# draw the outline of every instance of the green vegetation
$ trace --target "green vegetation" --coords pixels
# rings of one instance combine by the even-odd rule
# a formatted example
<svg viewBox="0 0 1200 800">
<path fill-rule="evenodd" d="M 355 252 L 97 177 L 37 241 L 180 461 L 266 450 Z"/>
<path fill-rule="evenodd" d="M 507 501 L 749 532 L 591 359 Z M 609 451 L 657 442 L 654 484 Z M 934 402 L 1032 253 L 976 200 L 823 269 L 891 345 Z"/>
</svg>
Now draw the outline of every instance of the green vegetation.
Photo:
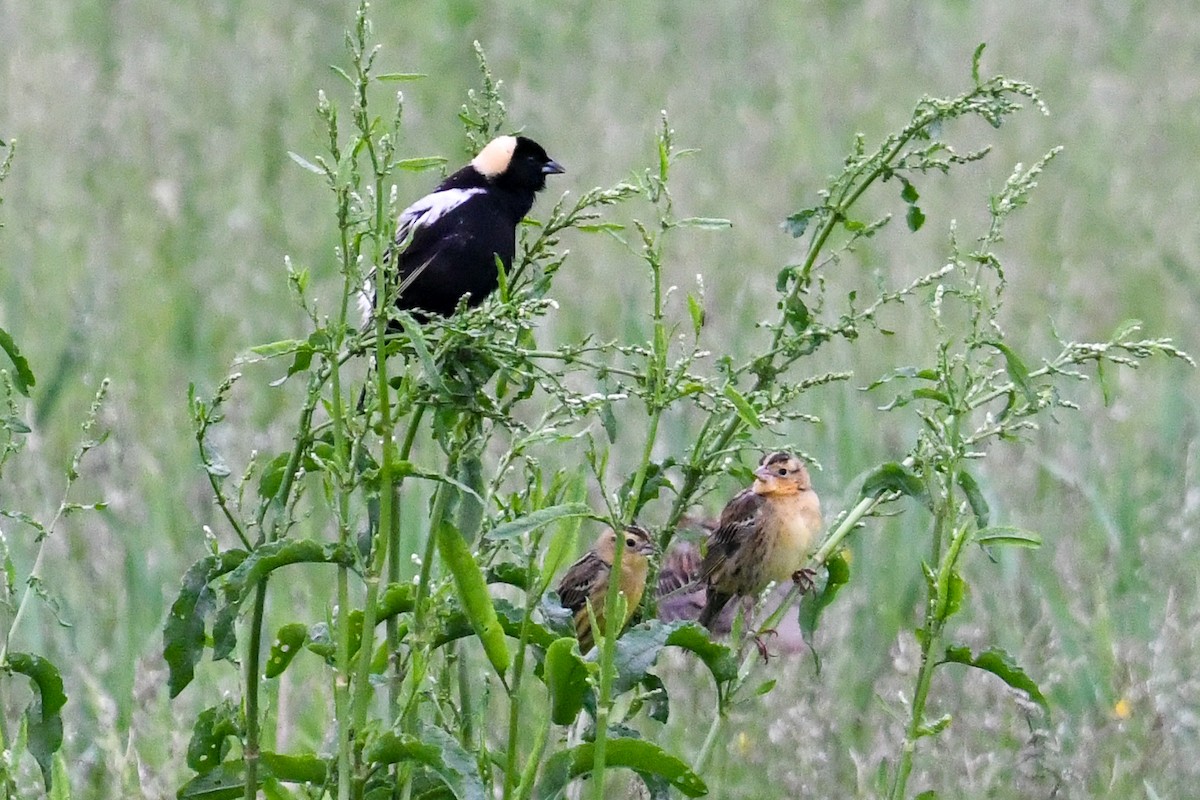
<svg viewBox="0 0 1200 800">
<path fill-rule="evenodd" d="M 401 9 L 372 9 L 373 31 L 347 7 L 273 6 L 202 9 L 81 3 L 42 14 L 7 6 L 0 13 L 0 51 L 13 79 L 0 99 L 2 488 L 4 784 L 10 796 L 145 796 L 266 796 L 550 797 L 581 775 L 584 796 L 613 797 L 644 782 L 652 796 L 1177 796 L 1198 781 L 1196 708 L 1195 380 L 1163 332 L 1189 332 L 1196 305 L 1192 92 L 1180 54 L 1193 16 L 1183 8 L 1077 11 L 1012 7 L 987 19 L 953 2 L 919 10 L 772 7 L 750 16 L 731 3 L 695 16 L 669 6 L 519 9 L 497 20 L 461 3 L 420 19 Z M 814 655 L 773 659 L 711 641 L 699 627 L 646 622 L 581 659 L 545 589 L 599 527 L 638 520 L 667 545 L 686 511 L 719 509 L 761 449 L 787 445 L 809 456 L 829 521 L 828 578 L 799 610 Z M 434 323 L 359 331 L 349 305 L 364 265 L 381 261 L 396 211 L 495 133 L 522 127 L 545 144 L 575 183 L 565 198 L 542 197 L 500 301 Z M 765 628 L 796 612 L 791 602 L 763 611 Z M 1035 89 L 994 72 L 1032 78 L 1053 111 L 1043 118 Z M 606 618 L 620 619 L 622 598 L 610 591 Z"/>
</svg>

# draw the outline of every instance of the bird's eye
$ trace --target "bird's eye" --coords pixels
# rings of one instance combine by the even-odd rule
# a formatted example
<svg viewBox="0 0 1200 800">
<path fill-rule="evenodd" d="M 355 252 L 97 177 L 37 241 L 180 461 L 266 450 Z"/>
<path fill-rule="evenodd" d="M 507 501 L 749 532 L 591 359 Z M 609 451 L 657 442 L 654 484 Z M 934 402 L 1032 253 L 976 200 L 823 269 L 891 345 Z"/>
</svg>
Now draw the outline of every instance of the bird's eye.
<svg viewBox="0 0 1200 800">
<path fill-rule="evenodd" d="M 786 468 L 780 467 L 782 468 L 777 469 L 776 474 L 782 477 L 787 475 L 787 471 Z"/>
<path fill-rule="evenodd" d="M 626 539 L 626 547 L 632 548 L 636 546 L 636 540 L 631 537 Z"/>
</svg>

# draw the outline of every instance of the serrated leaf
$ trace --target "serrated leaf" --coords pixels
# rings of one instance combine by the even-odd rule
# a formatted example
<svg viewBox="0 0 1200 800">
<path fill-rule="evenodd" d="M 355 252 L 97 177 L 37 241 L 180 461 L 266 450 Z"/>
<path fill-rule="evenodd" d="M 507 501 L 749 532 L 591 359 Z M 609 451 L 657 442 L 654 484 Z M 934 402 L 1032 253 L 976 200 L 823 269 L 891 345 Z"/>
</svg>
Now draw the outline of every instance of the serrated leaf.
<svg viewBox="0 0 1200 800">
<path fill-rule="evenodd" d="M 441 729 L 423 724 L 418 730 L 418 736 L 385 732 L 369 744 L 365 753 L 366 761 L 375 764 L 392 764 L 404 761 L 415 761 L 426 766 L 440 777 L 458 800 L 487 800 L 487 793 L 479 776 L 474 758 L 466 752 L 457 740 Z"/>
<path fill-rule="evenodd" d="M 622 767 L 662 778 L 689 798 L 707 795 L 708 789 L 703 780 L 682 761 L 651 742 L 628 738 L 614 738 L 606 742 L 606 767 Z M 537 796 L 546 799 L 558 796 L 573 779 L 590 774 L 594 759 L 594 743 L 588 742 L 557 752 L 547 761 L 537 788 Z"/>
<path fill-rule="evenodd" d="M 1048 704 L 1035 681 L 1016 663 L 1012 655 L 1000 648 L 991 648 L 977 655 L 972 654 L 968 646 L 951 646 L 947 646 L 943 662 L 959 663 L 992 673 L 1012 687 L 1026 693 L 1032 700 L 1048 710 Z"/>
<path fill-rule="evenodd" d="M 975 535 L 975 541 L 982 546 L 1014 546 L 1034 549 L 1042 546 L 1042 539 L 1037 533 L 1010 526 L 996 526 L 979 530 Z"/>
<path fill-rule="evenodd" d="M 590 507 L 580 502 L 573 502 L 543 508 L 512 521 L 499 525 L 487 532 L 486 539 L 493 541 L 515 541 L 524 535 L 542 526 L 570 517 L 586 517 L 592 513 Z"/>
<path fill-rule="evenodd" d="M 961 469 L 957 474 L 957 481 L 967 499 L 976 519 L 977 528 L 982 529 L 987 527 L 990 517 L 990 509 L 975 478 L 965 469 Z"/>
<path fill-rule="evenodd" d="M 584 705 L 585 698 L 591 689 L 590 674 L 597 668 L 595 664 L 585 661 L 579 651 L 578 640 L 573 637 L 566 637 L 555 640 L 546 651 L 542 676 L 549 692 L 552 720 L 555 724 L 565 726 L 573 723 Z"/>
<path fill-rule="evenodd" d="M 289 623 L 282 626 L 277 632 L 272 642 L 264 671 L 267 678 L 274 678 L 283 673 L 303 646 L 307 637 L 308 627 L 301 623 Z"/>
<path fill-rule="evenodd" d="M 15 372 L 12 376 L 13 385 L 16 390 L 25 397 L 29 397 L 29 390 L 36 384 L 36 380 L 27 360 L 21 353 L 12 336 L 4 329 L 0 327 L 0 348 L 5 351 L 13 365 Z"/>
<path fill-rule="evenodd" d="M 218 554 L 205 557 L 194 563 L 186 572 L 181 582 L 180 592 L 173 604 L 164 624 L 163 635 L 163 656 L 169 671 L 169 697 L 175 698 L 193 679 L 195 666 L 201 658 L 206 645 L 205 632 L 205 620 L 215 608 L 215 593 L 209 585 L 210 581 L 235 569 L 249 553 L 242 550 L 228 550 Z"/>
<path fill-rule="evenodd" d="M 860 497 L 877 497 L 887 492 L 894 491 L 920 500 L 924 502 L 926 498 L 925 487 L 919 476 L 912 472 L 909 468 L 898 462 L 889 462 L 881 465 L 865 478 Z"/>
<path fill-rule="evenodd" d="M 755 409 L 737 390 L 732 384 L 726 383 L 723 392 L 724 396 L 731 401 L 739 417 L 749 426 L 755 429 L 762 429 L 762 423 Z"/>
</svg>

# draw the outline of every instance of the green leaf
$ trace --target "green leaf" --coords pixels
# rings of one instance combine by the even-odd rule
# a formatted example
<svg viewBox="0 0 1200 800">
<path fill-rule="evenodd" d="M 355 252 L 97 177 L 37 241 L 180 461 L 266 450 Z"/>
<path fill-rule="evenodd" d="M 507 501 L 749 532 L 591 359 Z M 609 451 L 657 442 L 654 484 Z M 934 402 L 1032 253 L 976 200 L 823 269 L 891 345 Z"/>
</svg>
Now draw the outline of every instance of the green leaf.
<svg viewBox="0 0 1200 800">
<path fill-rule="evenodd" d="M 11 335 L 4 329 L 0 327 L 0 348 L 6 352 L 14 367 L 16 373 L 12 376 L 14 388 L 23 396 L 28 397 L 30 388 L 34 386 L 36 382 L 35 377 L 30 368 L 27 359 L 23 356 Z"/>
<path fill-rule="evenodd" d="M 708 789 L 703 780 L 682 761 L 651 742 L 627 738 L 614 738 L 606 743 L 606 767 L 623 767 L 664 779 L 687 797 L 698 797 L 707 794 Z M 594 743 L 588 742 L 556 753 L 547 761 L 537 788 L 537 797 L 547 799 L 559 796 L 571 781 L 591 772 L 594 756 Z"/>
<path fill-rule="evenodd" d="M 718 230 L 730 228 L 734 225 L 731 220 L 720 218 L 689 217 L 677 221 L 675 224 L 681 227 L 692 227 L 707 230 Z"/>
<path fill-rule="evenodd" d="M 54 755 L 61 747 L 63 740 L 63 725 L 60 713 L 67 701 L 60 672 L 52 663 L 43 657 L 26 653 L 14 652 L 7 655 L 6 667 L 13 672 L 27 676 L 36 688 L 38 694 L 26 709 L 27 748 L 40 767 L 47 790 L 53 789 L 53 765 Z"/>
<path fill-rule="evenodd" d="M 961 608 L 967 592 L 967 584 L 956 570 L 949 573 L 946 589 L 947 594 L 942 609 L 942 617 L 943 621 L 957 613 Z"/>
<path fill-rule="evenodd" d="M 564 726 L 572 724 L 582 709 L 591 685 L 589 678 L 590 672 L 597 669 L 596 664 L 585 661 L 580 653 L 577 638 L 567 637 L 555 640 L 547 650 L 543 664 L 543 678 L 549 692 L 551 708 L 551 719 L 555 724 Z"/>
<path fill-rule="evenodd" d="M 802 598 L 798 610 L 799 625 L 805 642 L 812 646 L 812 637 L 816 630 L 823 611 L 831 604 L 841 588 L 847 584 L 850 578 L 850 566 L 844 551 L 840 551 L 826 561 L 828 577 L 820 594 L 808 593 Z"/>
<path fill-rule="evenodd" d="M 222 765 L 231 748 L 231 740 L 240 740 L 243 725 L 241 715 L 237 707 L 230 700 L 226 700 L 219 705 L 204 710 L 197 716 L 187 750 L 187 763 L 190 768 L 200 774 L 209 772 Z"/>
<path fill-rule="evenodd" d="M 401 313 L 398 318 L 401 325 L 408 337 L 422 365 L 424 379 L 437 394 L 447 394 L 447 389 L 441 378 L 441 373 L 429 349 L 421 329 L 409 314 Z"/>
<path fill-rule="evenodd" d="M 885 493 L 894 491 L 920 500 L 925 503 L 926 496 L 925 487 L 919 476 L 912 472 L 909 468 L 898 462 L 889 462 L 881 465 L 865 479 L 860 495 L 864 497 L 877 497 Z"/>
<path fill-rule="evenodd" d="M 169 697 L 175 698 L 193 679 L 195 666 L 201 658 L 206 645 L 205 632 L 205 619 L 215 608 L 215 594 L 208 584 L 212 579 L 234 570 L 249 554 L 242 550 L 228 550 L 219 554 L 205 557 L 194 563 L 187 571 L 182 579 L 180 593 L 173 603 L 164 624 L 163 635 L 164 646 L 163 655 L 169 670 Z"/>
<path fill-rule="evenodd" d="M 442 557 L 443 562 L 453 577 L 459 598 L 491 664 L 502 679 L 512 660 L 503 629 L 500 624 L 482 572 L 461 534 L 451 522 L 443 520 L 437 528 L 437 547 Z"/>
<path fill-rule="evenodd" d="M 422 171 L 439 167 L 447 163 L 447 159 L 443 157 L 420 157 L 404 159 L 395 162 L 395 167 L 399 169 L 411 171 Z"/>
<path fill-rule="evenodd" d="M 661 462 L 650 462 L 643 477 L 638 498 L 632 498 L 633 485 L 637 477 L 636 473 L 630 474 L 619 489 L 618 494 L 622 501 L 623 507 L 632 509 L 632 516 L 636 519 L 645 505 L 659 497 L 662 489 L 667 488 L 674 491 L 675 487 L 668 477 L 668 470 L 675 465 L 674 459 L 669 458 Z"/>
<path fill-rule="evenodd" d="M 909 180 L 902 176 L 897 175 L 902 184 L 901 198 L 910 205 L 915 203 L 919 198 L 919 194 L 914 185 Z"/>
<path fill-rule="evenodd" d="M 387 82 L 412 81 L 428 77 L 427 74 L 421 73 L 381 73 L 374 76 L 376 81 Z"/>
<path fill-rule="evenodd" d="M 613 683 L 614 692 L 619 693 L 626 691 L 639 683 L 655 663 L 663 646 L 675 646 L 690 651 L 700 659 L 710 671 L 719 689 L 737 677 L 737 660 L 729 647 L 713 641 L 708 631 L 697 623 L 689 621 L 677 621 L 665 624 L 657 620 L 649 620 L 631 628 L 617 640 L 614 664 L 617 673 Z"/>
<path fill-rule="evenodd" d="M 365 754 L 366 761 L 373 764 L 391 764 L 406 761 L 415 761 L 426 766 L 440 777 L 458 800 L 487 800 L 488 795 L 479 776 L 474 758 L 466 752 L 458 741 L 443 730 L 423 724 L 416 735 L 385 732 L 368 745 Z"/>
<path fill-rule="evenodd" d="M 561 517 L 550 538 L 549 545 L 545 547 L 537 595 L 544 595 L 554 577 L 576 550 L 578 535 L 582 522 L 582 516 Z M 587 485 L 583 470 L 579 468 L 568 479 L 563 496 L 569 504 L 582 505 L 587 496 Z"/>
<path fill-rule="evenodd" d="M 238 760 L 224 763 L 215 769 L 197 776 L 180 788 L 175 796 L 180 800 L 235 800 L 244 796 L 244 761 Z M 263 750 L 260 757 L 259 787 L 272 778 L 287 782 L 320 785 L 327 781 L 327 771 L 323 760 L 314 755 L 295 756 L 278 754 Z"/>
<path fill-rule="evenodd" d="M 487 532 L 486 538 L 492 541 L 516 541 L 522 536 L 545 525 L 570 517 L 585 517 L 591 514 L 591 508 L 583 502 L 573 502 L 543 508 L 512 521 L 499 525 Z"/>
<path fill-rule="evenodd" d="M 687 296 L 688 307 L 693 326 L 694 335 L 699 336 L 705 320 L 705 312 L 703 307 L 693 294 L 689 293 Z"/>
<path fill-rule="evenodd" d="M 982 529 L 987 527 L 990 517 L 990 508 L 983 495 L 975 478 L 965 469 L 961 469 L 957 474 L 958 484 L 964 493 L 975 516 L 977 528 Z"/>
<path fill-rule="evenodd" d="M 1030 381 L 1028 368 L 1014 351 L 1003 342 L 995 341 L 988 341 L 990 345 L 999 351 L 1005 358 L 1007 373 L 1014 386 L 1018 388 L 1024 396 L 1028 404 L 1036 405 L 1038 401 L 1037 393 Z"/>
<path fill-rule="evenodd" d="M 287 155 L 302 168 L 313 173 L 325 177 L 326 171 L 320 167 L 312 163 L 298 154 L 292 151 L 287 151 Z"/>
<path fill-rule="evenodd" d="M 757 412 L 751 404 L 737 390 L 732 384 L 727 383 L 724 388 L 723 393 L 725 397 L 731 401 L 739 417 L 749 426 L 755 429 L 762 429 L 762 423 L 758 416 Z"/>
<path fill-rule="evenodd" d="M 456 525 L 467 541 L 472 544 L 478 536 L 484 515 L 484 505 L 481 497 L 485 490 L 481 460 L 477 454 L 460 456 L 457 466 L 457 479 L 461 484 L 470 488 L 470 493 L 456 489 Z"/>
<path fill-rule="evenodd" d="M 1042 539 L 1037 533 L 1010 526 L 997 526 L 978 530 L 975 536 L 975 541 L 982 546 L 1014 546 L 1034 549 L 1042 546 Z"/>
<path fill-rule="evenodd" d="M 787 217 L 783 225 L 784 229 L 794 238 L 798 238 L 803 236 L 812 218 L 820 210 L 814 207 L 801 210 Z"/>
<path fill-rule="evenodd" d="M 916 205 L 908 205 L 906 216 L 906 223 L 910 231 L 915 232 L 919 230 L 923 225 L 926 219 L 925 213 Z"/>
<path fill-rule="evenodd" d="M 279 628 L 271 645 L 270 651 L 264 671 L 267 678 L 274 678 L 283 673 L 303 646 L 307 637 L 307 626 L 301 623 L 288 623 Z"/>
<path fill-rule="evenodd" d="M 575 226 L 575 230 L 583 232 L 615 232 L 624 230 L 625 226 L 621 224 L 612 222 L 601 222 L 597 223 L 581 224 Z"/>
<path fill-rule="evenodd" d="M 1032 700 L 1048 711 L 1048 704 L 1035 681 L 1018 665 L 1009 653 L 999 648 L 991 648 L 977 655 L 972 654 L 968 646 L 950 646 L 946 648 L 945 656 L 942 663 L 959 663 L 992 673 L 1012 687 L 1026 693 Z"/>
<path fill-rule="evenodd" d="M 986 47 L 986 43 L 980 43 L 974 50 L 972 58 L 972 65 L 971 72 L 973 81 L 976 86 L 980 86 L 980 64 L 983 53 Z"/>
</svg>

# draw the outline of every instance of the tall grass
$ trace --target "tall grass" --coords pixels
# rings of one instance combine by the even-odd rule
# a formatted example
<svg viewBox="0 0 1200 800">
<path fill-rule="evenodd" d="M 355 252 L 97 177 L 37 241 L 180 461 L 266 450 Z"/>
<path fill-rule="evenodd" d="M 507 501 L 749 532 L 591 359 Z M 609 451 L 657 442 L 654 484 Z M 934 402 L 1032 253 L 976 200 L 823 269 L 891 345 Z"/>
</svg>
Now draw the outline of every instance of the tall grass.
<svg viewBox="0 0 1200 800">
<path fill-rule="evenodd" d="M 6 476 L 5 497 L 53 497 L 100 375 L 114 378 L 102 420 L 113 436 L 83 471 L 83 495 L 111 501 L 104 515 L 68 521 L 47 562 L 71 629 L 31 624 L 27 649 L 48 654 L 79 690 L 63 712 L 77 795 L 161 794 L 182 781 L 186 733 L 173 733 L 195 710 L 166 704 L 157 630 L 182 569 L 204 552 L 196 531 L 221 525 L 193 451 L 184 396 L 193 379 L 206 397 L 245 344 L 299 334 L 305 318 L 289 301 L 279 254 L 301 268 L 326 263 L 334 225 L 310 176 L 287 161 L 285 151 L 313 152 L 324 136 L 309 113 L 316 88 L 333 88 L 323 65 L 338 62 L 346 9 L 281 6 L 212 10 L 81 3 L 39 14 L 11 4 L 0 9 L 6 79 L 0 126 L 23 145 L 6 190 L 0 256 L 6 274 L 0 320 L 29 357 L 40 380 L 27 416 L 36 432 L 28 468 Z M 678 237 L 664 266 L 664 285 L 692 286 L 695 271 L 705 272 L 708 330 L 738 359 L 750 355 L 757 341 L 736 331 L 759 318 L 777 266 L 799 254 L 777 227 L 836 167 L 855 129 L 876 140 L 900 123 L 912 98 L 957 87 L 973 45 L 986 38 L 994 69 L 1035 79 L 1056 113 L 1006 128 L 991 159 L 921 193 L 927 224 L 915 234 L 886 230 L 859 248 L 860 269 L 905 281 L 942 260 L 948 219 L 973 232 L 988 216 L 981 198 L 1003 184 L 1010 166 L 1061 142 L 1068 147 L 1002 244 L 1009 282 L 1004 327 L 1029 332 L 1032 351 L 1047 352 L 1051 313 L 1060 331 L 1098 342 L 1128 316 L 1187 335 L 1195 307 L 1191 106 L 1195 99 L 1185 62 L 1191 15 L 1169 4 L 1139 10 L 1000 7 L 981 14 L 951 3 L 911 12 L 871 3 L 854 11 L 816 7 L 800 26 L 783 5 L 752 17 L 729 5 L 701 15 L 604 7 L 486 16 L 465 5 L 415 18 L 379 8 L 390 68 L 437 76 L 407 87 L 406 152 L 463 158 L 455 114 L 475 76 L 469 41 L 481 38 L 507 87 L 511 121 L 547 143 L 585 187 L 614 184 L 650 160 L 658 110 L 666 105 L 682 140 L 702 150 L 672 177 L 672 191 L 691 215 L 731 217 L 732 232 Z M 1035 760 L 979 759 L 993 731 L 1021 728 L 984 681 L 941 699 L 949 711 L 984 719 L 986 732 L 938 742 L 940 758 L 919 764 L 935 785 L 973 790 L 1011 769 L 1049 769 L 1090 795 L 1126 796 L 1149 782 L 1159 794 L 1191 785 L 1195 654 L 1183 632 L 1192 629 L 1194 377 L 1186 371 L 1154 369 L 1106 376 L 1108 398 L 1078 394 L 1085 414 L 1064 416 L 1021 448 L 996 452 L 981 481 L 997 519 L 1047 534 L 1040 556 L 1000 555 L 1001 569 L 968 564 L 968 582 L 988 581 L 966 613 L 972 644 L 1001 643 L 1042 676 L 1042 689 L 1060 709 Z M 871 775 L 894 732 L 875 696 L 890 698 L 901 685 L 889 669 L 914 663 L 899 630 L 912 627 L 918 561 L 907 515 L 873 538 L 850 541 L 856 580 L 828 611 L 818 637 L 824 671 L 790 663 L 778 677 L 816 682 L 796 691 L 791 729 L 760 725 L 755 703 L 731 711 L 730 747 L 713 752 L 728 777 L 709 782 L 725 796 L 761 796 L 761 774 L 832 791 L 846 774 Z M 816 482 L 828 508 L 852 507 L 862 474 L 911 440 L 911 423 L 878 418 L 876 397 L 837 388 L 812 390 L 823 424 L 790 430 L 824 466 Z M 563 308 L 543 325 L 550 340 L 647 336 L 639 283 L 614 264 L 629 263 L 616 243 L 567 234 L 572 256 L 552 292 Z M 275 409 L 298 398 L 292 381 L 273 392 L 243 390 L 216 442 L 279 453 L 290 435 Z M 853 351 L 862 384 L 933 343 L 925 327 L 885 316 L 887 335 Z M 322 745 L 322 723 L 290 705 L 281 735 L 296 747 Z M 695 428 L 683 418 L 662 424 L 660 455 L 687 450 Z M 835 343 L 815 358 L 814 373 L 835 369 L 852 351 Z M 683 718 L 663 731 L 673 750 L 696 752 Z M 428 190 L 429 175 L 400 176 L 400 199 Z M 311 291 L 331 303 L 336 283 L 313 267 Z M 26 574 L 33 553 L 22 538 L 12 544 L 18 574 Z M 196 695 L 232 685 L 202 669 Z M 302 608 L 314 592 L 298 577 L 287 593 Z M 712 510 L 738 481 L 725 477 L 705 504 Z M 402 531 L 412 531 L 424 508 L 408 505 Z M 793 742 L 803 734 L 814 742 L 797 762 Z M 830 292 L 852 288 L 831 275 Z"/>
</svg>

